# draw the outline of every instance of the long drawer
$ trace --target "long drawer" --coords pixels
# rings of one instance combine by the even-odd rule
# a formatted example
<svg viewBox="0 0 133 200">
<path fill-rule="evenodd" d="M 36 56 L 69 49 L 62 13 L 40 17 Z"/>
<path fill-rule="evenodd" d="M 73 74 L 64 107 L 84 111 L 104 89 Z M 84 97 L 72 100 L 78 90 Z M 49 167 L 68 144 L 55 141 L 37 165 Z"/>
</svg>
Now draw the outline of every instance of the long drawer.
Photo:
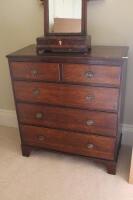
<svg viewBox="0 0 133 200">
<path fill-rule="evenodd" d="M 64 64 L 63 69 L 63 79 L 65 82 L 78 83 L 86 83 L 103 84 L 115 86 L 120 86 L 121 68 L 117 66 L 108 66 L 96 65 L 78 64 Z"/>
<path fill-rule="evenodd" d="M 13 78 L 17 80 L 26 80 L 47 81 L 59 81 L 60 79 L 60 77 L 59 64 L 55 63 L 51 63 L 31 62 L 15 62 L 11 63 L 11 69 Z"/>
<path fill-rule="evenodd" d="M 53 149 L 66 152 L 83 155 L 87 156 L 91 156 L 93 157 L 106 159 L 113 160 L 114 158 L 115 139 L 113 138 L 106 137 L 100 136 L 88 135 L 77 133 L 64 131 L 53 129 L 29 126 L 23 126 L 21 125 L 20 127 L 22 138 L 23 143 L 28 145 L 40 147 Z"/>
<path fill-rule="evenodd" d="M 22 101 L 31 102 L 35 103 L 36 102 L 62 106 L 73 107 L 83 108 L 90 109 L 102 110 L 117 111 L 118 104 L 119 90 L 115 88 L 94 87 L 86 86 L 80 86 L 72 85 L 70 86 L 66 84 L 59 84 L 45 83 L 31 82 L 15 81 L 14 83 L 15 95 L 17 100 Z"/>
<path fill-rule="evenodd" d="M 56 107 L 34 105 L 19 103 L 17 106 L 19 117 L 20 122 L 24 124 L 28 124 L 40 126 L 44 126 L 52 128 L 58 128 L 68 130 L 83 132 L 90 134 L 91 133 L 108 136 L 116 136 L 117 119 L 117 115 L 113 113 L 98 112 L 90 111 L 75 109 L 64 108 Z"/>
</svg>

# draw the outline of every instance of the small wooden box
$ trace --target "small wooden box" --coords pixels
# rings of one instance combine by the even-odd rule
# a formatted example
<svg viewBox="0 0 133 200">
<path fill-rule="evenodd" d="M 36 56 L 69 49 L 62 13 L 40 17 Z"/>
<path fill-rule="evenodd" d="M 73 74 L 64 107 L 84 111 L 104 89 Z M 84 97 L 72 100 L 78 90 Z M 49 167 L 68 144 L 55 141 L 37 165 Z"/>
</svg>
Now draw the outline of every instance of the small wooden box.
<svg viewBox="0 0 133 200">
<path fill-rule="evenodd" d="M 70 36 L 66 35 L 68 36 L 51 36 L 41 37 L 37 38 L 37 53 L 39 54 L 43 54 L 45 52 L 88 52 L 91 48 L 91 36 Z"/>
</svg>

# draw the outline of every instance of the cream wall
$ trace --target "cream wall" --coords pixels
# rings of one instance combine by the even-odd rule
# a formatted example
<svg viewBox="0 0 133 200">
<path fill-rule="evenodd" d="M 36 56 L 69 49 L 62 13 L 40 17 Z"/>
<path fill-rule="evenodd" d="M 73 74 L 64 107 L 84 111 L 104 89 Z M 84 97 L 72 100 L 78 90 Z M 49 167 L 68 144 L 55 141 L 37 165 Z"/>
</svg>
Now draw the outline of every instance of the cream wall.
<svg viewBox="0 0 133 200">
<path fill-rule="evenodd" d="M 39 0 L 2 0 L 0 3 L 0 95 L 0 109 L 14 109 L 13 97 L 12 96 L 11 85 L 8 66 L 7 60 L 5 56 L 10 53 L 29 44 L 35 43 L 36 36 L 37 37 L 43 35 L 43 8 L 41 4 L 40 6 Z"/>
<path fill-rule="evenodd" d="M 92 43 L 94 44 L 107 45 L 127 45 L 130 47 L 129 54 L 128 68 L 127 75 L 127 80 L 126 99 L 125 108 L 124 123 L 129 124 L 133 124 L 133 77 L 132 79 L 133 73 L 133 1 L 131 0 L 126 1 L 126 0 L 96 0 L 92 2 L 89 2 L 88 7 L 88 31 L 92 36 Z"/>
<path fill-rule="evenodd" d="M 35 43 L 35 38 L 43 34 L 43 9 L 40 5 L 38 0 L 6 0 L 2 0 L 0 7 L 0 89 L 1 93 L 0 100 L 0 109 L 14 109 L 14 105 L 12 95 L 10 78 L 9 73 L 7 60 L 4 56 L 9 53 L 25 46 L 32 43 Z M 111 45 L 126 45 L 130 46 L 129 56 L 129 60 L 127 78 L 126 102 L 125 109 L 125 123 L 129 124 L 133 124 L 133 81 L 132 77 L 133 71 L 133 32 L 133 0 L 96 0 L 98 1 L 88 2 L 88 31 L 92 36 L 92 44 Z"/>
</svg>

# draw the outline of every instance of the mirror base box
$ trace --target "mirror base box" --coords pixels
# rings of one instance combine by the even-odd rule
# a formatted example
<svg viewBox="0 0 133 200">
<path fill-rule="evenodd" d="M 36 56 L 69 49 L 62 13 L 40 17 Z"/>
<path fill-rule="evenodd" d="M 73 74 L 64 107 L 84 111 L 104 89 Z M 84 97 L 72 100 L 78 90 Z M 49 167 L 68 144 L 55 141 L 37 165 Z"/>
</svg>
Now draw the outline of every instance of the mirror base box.
<svg viewBox="0 0 133 200">
<path fill-rule="evenodd" d="M 37 38 L 37 44 L 36 46 L 37 54 L 41 55 L 42 54 L 45 52 L 84 52 L 82 53 L 88 52 L 91 48 L 91 36 L 64 36 L 61 35 L 57 36 L 51 36 L 41 37 Z"/>
</svg>

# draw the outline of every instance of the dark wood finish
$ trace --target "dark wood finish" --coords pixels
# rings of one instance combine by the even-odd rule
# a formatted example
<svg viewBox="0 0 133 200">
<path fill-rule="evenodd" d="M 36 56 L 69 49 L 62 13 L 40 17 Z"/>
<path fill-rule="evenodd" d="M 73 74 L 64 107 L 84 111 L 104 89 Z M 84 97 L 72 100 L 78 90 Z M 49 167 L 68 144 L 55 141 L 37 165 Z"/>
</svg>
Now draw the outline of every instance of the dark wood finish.
<svg viewBox="0 0 133 200">
<path fill-rule="evenodd" d="M 45 36 L 37 38 L 37 54 L 41 55 L 45 53 L 46 51 L 59 52 L 88 52 L 91 48 L 91 36 L 87 36 L 87 0 L 80 0 L 82 1 L 82 5 L 81 24 L 81 32 L 79 33 L 50 33 L 49 30 L 49 0 L 45 0 L 44 3 L 44 34 Z M 59 41 L 61 41 L 61 46 Z"/>
<path fill-rule="evenodd" d="M 75 131 L 79 131 L 81 132 L 90 134 L 91 133 L 99 135 L 112 136 L 116 136 L 117 119 L 117 115 L 113 113 L 98 112 L 90 111 L 76 109 L 64 108 L 47 106 L 43 106 L 32 104 L 34 105 L 28 104 L 19 103 L 18 102 L 17 107 L 19 114 L 19 119 L 21 123 L 25 124 L 29 124 L 39 126 L 43 126 L 53 128 L 63 129 Z"/>
<path fill-rule="evenodd" d="M 115 175 L 116 173 L 116 162 L 111 162 L 113 163 L 107 163 L 106 167 L 107 165 L 107 172 L 110 174 Z"/>
<path fill-rule="evenodd" d="M 97 162 L 101 162 L 106 166 L 108 173 L 115 174 L 118 155 L 121 142 L 121 125 L 123 122 L 123 115 L 124 97 L 126 74 L 127 57 L 128 47 L 110 47 L 98 46 L 92 47 L 91 52 L 84 54 L 76 53 L 74 54 L 70 53 L 66 54 L 62 53 L 46 53 L 42 56 L 37 55 L 35 46 L 32 45 L 23 49 L 8 56 L 11 75 L 17 114 L 19 123 L 22 146 L 22 154 L 25 156 L 29 156 L 32 149 L 41 148 L 86 156 Z M 21 62 L 31 64 L 27 70 L 34 65 L 42 64 L 42 73 L 46 63 L 50 63 L 50 68 L 45 69 L 45 77 L 43 80 L 22 78 L 14 76 L 14 72 L 13 63 L 19 66 Z M 86 69 L 95 72 L 95 81 L 89 81 L 84 79 L 83 74 Z M 90 98 L 85 99 L 86 95 L 94 95 L 96 99 Z M 45 134 L 48 142 L 49 143 L 42 141 Z M 90 142 L 88 147 L 92 150 L 86 150 L 86 144 Z M 59 69 L 54 73 L 53 74 L 52 66 L 56 67 L 53 69 Z M 17 67 L 18 74 L 23 75 L 22 74 Z M 89 126 L 87 126 L 83 123 L 87 121 Z M 39 142 L 36 141 L 39 135 Z M 59 72 L 59 75 L 57 76 L 57 71 Z"/>
<path fill-rule="evenodd" d="M 22 154 L 23 156 L 28 157 L 30 156 L 31 150 L 32 150 L 30 146 L 28 145 L 21 144 Z"/>
<path fill-rule="evenodd" d="M 44 35 L 49 36 L 65 36 L 63 35 L 70 36 L 83 36 L 87 34 L 87 1 L 89 0 L 81 0 L 82 2 L 82 9 L 81 24 L 81 32 L 79 33 L 50 33 L 49 30 L 49 6 L 48 4 L 49 0 L 45 0 L 44 3 Z"/>
<path fill-rule="evenodd" d="M 62 53 L 46 53 L 42 56 L 39 56 L 36 51 L 36 46 L 34 45 L 30 45 L 11 54 L 7 56 L 10 60 L 11 61 L 18 61 L 27 62 L 25 61 L 32 62 L 44 62 L 55 63 L 55 62 L 59 63 L 79 64 L 83 64 L 102 65 L 122 66 L 123 64 L 127 59 L 127 55 L 128 47 L 122 46 L 92 46 L 91 51 L 88 52 L 83 54 L 84 53 L 66 53 L 68 54 Z"/>
<path fill-rule="evenodd" d="M 91 49 L 91 36 L 57 36 L 44 36 L 46 37 L 41 37 L 37 38 L 37 54 L 42 55 L 44 55 L 46 51 L 47 52 L 64 52 L 68 53 L 72 52 L 74 53 L 78 52 L 82 52 L 84 53 Z"/>
<path fill-rule="evenodd" d="M 12 65 L 11 70 L 12 70 L 13 78 L 17 80 L 25 80 L 48 81 L 58 81 L 60 80 L 59 65 L 60 64 L 52 63 L 53 64 L 48 63 L 44 63 L 38 62 L 39 63 L 25 62 L 14 62 L 10 65 Z"/>
<path fill-rule="evenodd" d="M 94 65 L 76 64 L 64 64 L 63 67 L 63 79 L 65 82 L 78 83 L 87 83 L 104 84 L 118 87 L 120 86 L 121 68 L 117 66 L 110 66 Z"/>
<path fill-rule="evenodd" d="M 66 84 L 39 83 L 35 82 L 30 83 L 26 82 L 20 81 L 19 82 L 15 81 L 14 84 L 16 99 L 20 101 L 23 101 L 37 103 L 37 102 L 41 103 L 52 104 L 62 106 L 82 108 L 86 109 L 105 110 L 112 111 L 116 112 L 118 107 L 118 102 L 119 90 L 115 88 L 90 87 L 88 86 L 79 86 L 73 85 L 69 86 Z"/>
<path fill-rule="evenodd" d="M 65 152 L 73 152 L 74 154 L 78 154 L 88 156 L 98 157 L 111 160 L 114 159 L 114 155 L 115 139 L 101 136 L 89 135 L 83 134 L 64 131 L 55 129 L 51 129 L 39 127 L 27 126 L 21 126 L 21 131 L 23 138 L 23 142 L 26 144 L 33 146 L 48 148 L 58 150 Z"/>
</svg>

